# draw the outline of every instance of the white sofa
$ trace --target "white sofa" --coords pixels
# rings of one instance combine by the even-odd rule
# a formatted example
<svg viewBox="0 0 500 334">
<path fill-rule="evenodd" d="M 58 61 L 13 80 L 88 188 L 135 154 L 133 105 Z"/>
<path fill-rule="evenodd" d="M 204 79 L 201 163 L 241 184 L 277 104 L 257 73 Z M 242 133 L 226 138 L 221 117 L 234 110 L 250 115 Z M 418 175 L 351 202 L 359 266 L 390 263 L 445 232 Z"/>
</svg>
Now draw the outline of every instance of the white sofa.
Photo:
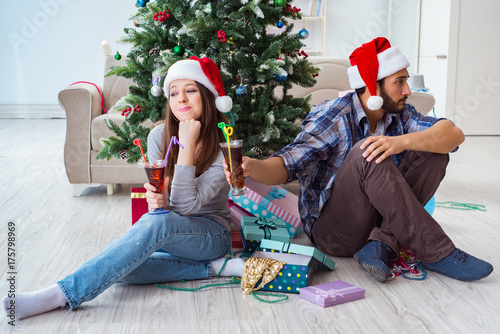
<svg viewBox="0 0 500 334">
<path fill-rule="evenodd" d="M 305 97 L 310 94 L 312 95 L 311 104 L 315 105 L 325 100 L 329 100 L 337 98 L 340 94 L 351 90 L 348 79 L 347 69 L 350 65 L 348 59 L 328 57 L 311 56 L 307 59 L 315 66 L 320 68 L 319 74 L 316 78 L 317 82 L 314 86 L 309 88 L 297 87 L 293 88 L 288 92 L 296 97 Z M 421 113 L 426 114 L 434 108 L 435 101 L 434 97 L 428 93 L 416 91 L 413 91 L 407 102 L 413 105 Z"/>
</svg>

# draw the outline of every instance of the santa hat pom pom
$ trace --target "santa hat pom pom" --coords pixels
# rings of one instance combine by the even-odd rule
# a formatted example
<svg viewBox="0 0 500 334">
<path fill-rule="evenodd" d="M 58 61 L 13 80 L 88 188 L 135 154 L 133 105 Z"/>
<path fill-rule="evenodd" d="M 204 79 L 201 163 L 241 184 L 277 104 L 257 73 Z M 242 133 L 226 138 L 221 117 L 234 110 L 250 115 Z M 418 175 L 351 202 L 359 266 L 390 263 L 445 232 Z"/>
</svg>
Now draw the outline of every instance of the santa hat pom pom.
<svg viewBox="0 0 500 334">
<path fill-rule="evenodd" d="M 229 112 L 232 108 L 233 102 L 232 104 L 232 99 L 228 96 L 220 96 L 216 98 L 216 106 L 218 110 L 224 113 Z"/>
<path fill-rule="evenodd" d="M 382 107 L 383 103 L 383 101 L 382 97 L 378 96 L 371 96 L 368 98 L 367 105 L 370 110 L 378 110 Z"/>
</svg>

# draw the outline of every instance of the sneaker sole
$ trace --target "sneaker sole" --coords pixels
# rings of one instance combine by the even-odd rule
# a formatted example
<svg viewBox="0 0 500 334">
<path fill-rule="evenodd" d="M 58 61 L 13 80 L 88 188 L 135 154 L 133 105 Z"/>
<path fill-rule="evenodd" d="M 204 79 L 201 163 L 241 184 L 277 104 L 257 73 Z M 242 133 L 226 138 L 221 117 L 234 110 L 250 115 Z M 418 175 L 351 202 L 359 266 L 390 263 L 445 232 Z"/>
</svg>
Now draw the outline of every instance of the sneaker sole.
<svg viewBox="0 0 500 334">
<path fill-rule="evenodd" d="M 372 266 L 367 264 L 361 264 L 362 268 L 372 277 L 377 280 L 381 282 L 385 282 L 386 281 L 388 277 L 384 271 L 377 267 Z"/>
</svg>

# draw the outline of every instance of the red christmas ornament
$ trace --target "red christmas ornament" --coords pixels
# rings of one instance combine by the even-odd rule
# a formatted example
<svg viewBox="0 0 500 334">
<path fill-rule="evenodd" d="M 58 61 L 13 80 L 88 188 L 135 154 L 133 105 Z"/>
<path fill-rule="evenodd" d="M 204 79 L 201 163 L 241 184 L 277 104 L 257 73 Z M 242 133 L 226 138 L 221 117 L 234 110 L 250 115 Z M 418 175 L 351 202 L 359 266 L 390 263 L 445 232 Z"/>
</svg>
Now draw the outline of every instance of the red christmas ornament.
<svg viewBox="0 0 500 334">
<path fill-rule="evenodd" d="M 217 39 L 218 37 L 221 42 L 225 42 L 227 41 L 226 34 L 224 31 L 220 30 L 219 30 L 217 34 Z"/>
<path fill-rule="evenodd" d="M 297 54 L 300 56 L 304 56 L 302 57 L 307 58 L 310 56 L 303 50 L 297 50 Z"/>
<path fill-rule="evenodd" d="M 160 22 L 161 23 L 167 20 L 170 16 L 170 14 L 168 14 L 166 10 L 159 12 L 154 14 L 153 17 L 154 21 Z"/>
<path fill-rule="evenodd" d="M 126 107 L 128 108 L 124 108 L 121 112 L 121 115 L 126 117 L 130 115 L 132 112 L 132 108 L 130 107 Z M 134 109 L 134 112 L 141 112 L 142 110 L 143 109 L 138 106 L 140 105 L 136 105 Z"/>
<path fill-rule="evenodd" d="M 301 11 L 301 9 L 296 7 L 297 6 L 293 6 L 292 8 L 291 4 L 288 3 L 284 8 L 284 9 L 289 11 L 295 14 L 296 14 Z"/>
</svg>

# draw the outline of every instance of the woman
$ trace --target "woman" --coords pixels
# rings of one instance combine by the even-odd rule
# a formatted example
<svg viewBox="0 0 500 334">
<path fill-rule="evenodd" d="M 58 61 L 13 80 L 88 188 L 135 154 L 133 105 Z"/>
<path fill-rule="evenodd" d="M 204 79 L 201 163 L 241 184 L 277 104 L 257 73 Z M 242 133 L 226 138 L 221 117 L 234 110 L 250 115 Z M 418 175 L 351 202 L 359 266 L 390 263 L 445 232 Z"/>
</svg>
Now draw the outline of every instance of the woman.
<svg viewBox="0 0 500 334">
<path fill-rule="evenodd" d="M 110 244 L 99 254 L 53 286 L 33 292 L 17 294 L 15 300 L 16 318 L 21 319 L 48 311 L 65 305 L 71 310 L 93 299 L 116 282 L 147 284 L 185 279 L 204 279 L 219 274 L 223 276 L 242 275 L 245 260 L 237 258 L 226 262 L 224 256 L 230 248 L 231 243 L 229 230 L 231 218 L 227 205 L 228 187 L 222 165 L 222 154 L 218 144 L 225 140 L 217 124 L 226 119 L 220 111 L 230 111 L 231 101 L 225 94 L 219 69 L 213 61 L 207 58 L 192 58 L 180 61 L 170 67 L 164 82 L 164 90 L 168 100 L 165 122 L 151 131 L 148 138 L 148 154 L 150 158 L 164 158 L 172 136 L 176 136 L 185 149 L 173 145 L 168 157 L 165 184 L 162 193 L 155 193 L 156 188 L 148 183 L 144 184 L 148 204 L 151 209 L 162 208 L 171 211 L 165 214 L 146 214 L 121 237 Z M 3 297 L 2 304 L 5 313 L 13 301 Z"/>
</svg>

